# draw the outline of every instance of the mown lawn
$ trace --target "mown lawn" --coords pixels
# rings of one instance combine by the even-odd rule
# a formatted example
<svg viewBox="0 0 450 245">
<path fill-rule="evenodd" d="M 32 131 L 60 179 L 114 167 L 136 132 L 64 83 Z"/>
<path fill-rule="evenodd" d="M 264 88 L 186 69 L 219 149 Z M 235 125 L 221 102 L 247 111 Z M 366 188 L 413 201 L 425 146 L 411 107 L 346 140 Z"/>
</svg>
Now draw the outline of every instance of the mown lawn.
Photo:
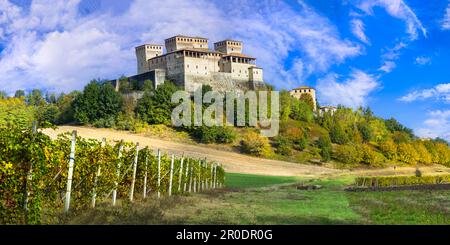
<svg viewBox="0 0 450 245">
<path fill-rule="evenodd" d="M 235 174 L 226 174 L 226 181 L 227 187 L 221 190 L 169 198 L 158 201 L 154 199 L 120 208 L 105 207 L 82 214 L 74 218 L 71 223 L 105 224 L 450 224 L 450 191 L 409 191 L 375 192 L 346 192 L 342 189 L 353 182 L 353 177 L 346 177 L 335 179 L 303 179 L 292 177 L 281 177 Z M 299 183 L 321 185 L 321 190 L 298 190 L 296 187 Z"/>
</svg>

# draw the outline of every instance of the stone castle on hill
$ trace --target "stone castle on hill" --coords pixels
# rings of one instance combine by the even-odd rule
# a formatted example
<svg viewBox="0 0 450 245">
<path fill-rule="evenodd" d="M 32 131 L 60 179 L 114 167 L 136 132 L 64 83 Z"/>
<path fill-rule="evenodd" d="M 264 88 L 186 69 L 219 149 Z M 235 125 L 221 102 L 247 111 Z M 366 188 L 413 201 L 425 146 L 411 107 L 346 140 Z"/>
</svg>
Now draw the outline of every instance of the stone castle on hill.
<svg viewBox="0 0 450 245">
<path fill-rule="evenodd" d="M 243 45 L 242 41 L 229 40 L 225 40 L 214 43 L 214 50 L 209 49 L 209 43 L 207 38 L 183 36 L 178 35 L 165 40 L 165 53 L 163 45 L 153 44 L 146 44 L 136 47 L 137 67 L 137 73 L 139 74 L 128 79 L 141 81 L 149 79 L 153 81 L 155 87 L 167 80 L 171 80 L 186 91 L 191 92 L 195 91 L 200 85 L 210 85 L 213 89 L 221 91 L 229 91 L 238 89 L 243 90 L 253 89 L 264 86 L 263 73 L 263 69 L 257 66 L 255 62 L 256 58 L 246 55 L 242 53 Z"/>
</svg>

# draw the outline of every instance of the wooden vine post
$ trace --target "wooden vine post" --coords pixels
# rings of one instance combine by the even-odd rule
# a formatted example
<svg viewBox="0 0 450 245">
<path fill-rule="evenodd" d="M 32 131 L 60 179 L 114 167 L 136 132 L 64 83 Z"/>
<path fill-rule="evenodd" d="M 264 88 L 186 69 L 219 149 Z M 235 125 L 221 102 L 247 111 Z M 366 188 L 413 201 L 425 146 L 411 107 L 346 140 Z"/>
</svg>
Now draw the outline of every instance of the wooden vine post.
<svg viewBox="0 0 450 245">
<path fill-rule="evenodd" d="M 97 197 L 96 189 L 98 182 L 99 177 L 101 173 L 101 163 L 102 162 L 98 163 L 96 174 L 94 180 L 94 184 L 92 194 L 91 204 L 92 208 L 95 208 L 96 204 L 96 195 Z M 102 152 L 101 157 L 104 157 L 103 150 L 106 145 L 106 138 L 102 138 L 102 141 L 101 146 Z M 102 158 L 101 160 L 103 160 Z"/>
<path fill-rule="evenodd" d="M 192 189 L 191 190 L 192 184 L 192 175 L 193 165 L 192 167 L 193 163 L 190 167 L 189 176 L 189 183 L 188 192 L 190 193 Z"/>
<path fill-rule="evenodd" d="M 168 193 L 170 197 L 172 194 L 173 177 L 174 159 L 174 155 L 172 154 L 171 160 L 170 171 L 169 184 L 169 188 Z"/>
<path fill-rule="evenodd" d="M 123 145 L 123 140 L 121 140 L 119 147 L 118 153 L 118 157 L 116 171 L 116 180 L 114 184 L 114 189 L 112 195 L 112 205 L 115 206 L 117 197 L 117 192 L 118 184 L 120 176 L 121 159 L 122 155 Z"/>
<path fill-rule="evenodd" d="M 147 173 L 148 169 L 148 152 L 146 152 L 145 161 L 144 179 L 143 188 L 143 199 L 146 199 L 147 191 L 147 179 L 148 175 L 147 177 L 148 171 Z"/>
<path fill-rule="evenodd" d="M 187 185 L 189 180 L 188 176 L 189 178 L 188 174 L 189 172 L 188 173 L 189 167 L 189 159 L 187 159 L 187 162 L 185 175 L 185 179 L 183 187 L 183 192 L 186 192 L 187 188 Z"/>
<path fill-rule="evenodd" d="M 158 155 L 157 153 L 158 158 L 157 171 L 158 171 L 157 188 L 158 188 L 157 197 L 160 198 L 160 194 L 161 178 L 161 154 L 159 148 L 158 150 Z"/>
<path fill-rule="evenodd" d="M 134 194 L 135 185 L 136 177 L 137 168 L 138 160 L 139 147 L 139 143 L 137 143 L 136 146 L 135 155 L 133 165 L 133 172 L 131 185 L 130 196 L 129 198 L 130 202 L 133 202 Z"/>
<path fill-rule="evenodd" d="M 31 161 L 30 162 L 29 168 L 27 172 L 27 176 L 25 180 L 24 202 L 23 207 L 25 211 L 25 214 L 28 215 L 28 201 L 30 194 L 30 186 L 32 179 L 32 173 L 33 165 Z M 36 135 L 37 129 L 37 122 L 33 120 L 32 128 L 33 138 L 35 133 Z"/>
<path fill-rule="evenodd" d="M 69 162 L 68 176 L 67 181 L 65 201 L 64 210 L 67 213 L 69 210 L 70 206 L 70 202 L 72 185 L 73 171 L 74 167 L 75 155 L 75 150 L 77 131 L 75 130 L 72 132 L 71 147 Z"/>
<path fill-rule="evenodd" d="M 178 181 L 179 179 L 178 183 L 179 181 L 178 186 L 178 193 L 182 192 L 181 191 L 182 178 L 183 174 L 183 167 L 184 157 L 182 157 L 181 159 L 180 166 L 179 177 Z"/>
</svg>

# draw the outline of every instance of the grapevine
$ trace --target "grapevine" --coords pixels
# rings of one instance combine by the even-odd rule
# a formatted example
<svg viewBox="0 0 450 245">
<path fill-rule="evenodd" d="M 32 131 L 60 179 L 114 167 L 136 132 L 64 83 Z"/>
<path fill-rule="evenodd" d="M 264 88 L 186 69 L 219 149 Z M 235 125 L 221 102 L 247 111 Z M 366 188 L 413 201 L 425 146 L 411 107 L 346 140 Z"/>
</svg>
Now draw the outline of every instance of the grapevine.
<svg viewBox="0 0 450 245">
<path fill-rule="evenodd" d="M 0 129 L 0 224 L 36 224 L 57 222 L 57 217 L 63 210 L 66 194 L 71 138 L 71 133 L 62 134 L 53 140 L 45 134 L 28 129 L 9 127 Z M 140 201 L 145 197 L 159 192 L 163 195 L 169 195 L 171 156 L 166 154 L 161 154 L 160 171 L 160 183 L 158 187 L 158 161 L 156 153 L 147 147 L 138 148 L 136 152 L 136 144 L 125 142 L 106 142 L 76 137 L 76 145 L 70 204 L 70 212 L 77 212 L 89 208 L 93 208 L 93 198 L 98 202 L 110 202 L 117 182 L 117 200 L 125 200 L 129 198 L 131 184 L 133 180 L 133 165 L 136 153 L 138 154 L 134 190 L 133 201 Z M 199 191 L 223 186 L 224 178 L 224 170 L 220 165 L 200 159 L 185 157 L 175 157 L 172 172 L 172 195 L 181 194 L 195 190 Z M 120 145 L 122 147 L 121 158 L 118 153 Z M 196 187 L 193 183 L 192 178 L 196 179 Z M 147 175 L 145 188 L 143 182 Z"/>
</svg>

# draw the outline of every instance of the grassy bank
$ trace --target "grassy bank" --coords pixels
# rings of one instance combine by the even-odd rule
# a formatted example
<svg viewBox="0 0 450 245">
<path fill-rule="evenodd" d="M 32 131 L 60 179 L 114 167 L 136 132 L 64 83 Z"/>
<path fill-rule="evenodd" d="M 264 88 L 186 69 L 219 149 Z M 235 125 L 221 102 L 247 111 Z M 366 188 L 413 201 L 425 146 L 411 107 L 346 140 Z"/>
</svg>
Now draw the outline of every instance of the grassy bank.
<svg viewBox="0 0 450 245">
<path fill-rule="evenodd" d="M 77 215 L 69 223 L 108 224 L 450 224 L 450 191 L 408 191 L 386 192 L 364 192 L 352 193 L 343 191 L 343 188 L 353 182 L 353 178 L 349 177 L 334 179 L 301 179 L 290 177 L 281 177 L 235 174 L 227 174 L 226 179 L 227 188 L 218 191 L 193 194 L 159 201 L 153 199 L 145 202 L 132 205 L 125 204 L 122 208 L 113 208 L 106 206 Z M 296 187 L 299 183 L 321 185 L 321 190 L 298 190 Z"/>
</svg>

